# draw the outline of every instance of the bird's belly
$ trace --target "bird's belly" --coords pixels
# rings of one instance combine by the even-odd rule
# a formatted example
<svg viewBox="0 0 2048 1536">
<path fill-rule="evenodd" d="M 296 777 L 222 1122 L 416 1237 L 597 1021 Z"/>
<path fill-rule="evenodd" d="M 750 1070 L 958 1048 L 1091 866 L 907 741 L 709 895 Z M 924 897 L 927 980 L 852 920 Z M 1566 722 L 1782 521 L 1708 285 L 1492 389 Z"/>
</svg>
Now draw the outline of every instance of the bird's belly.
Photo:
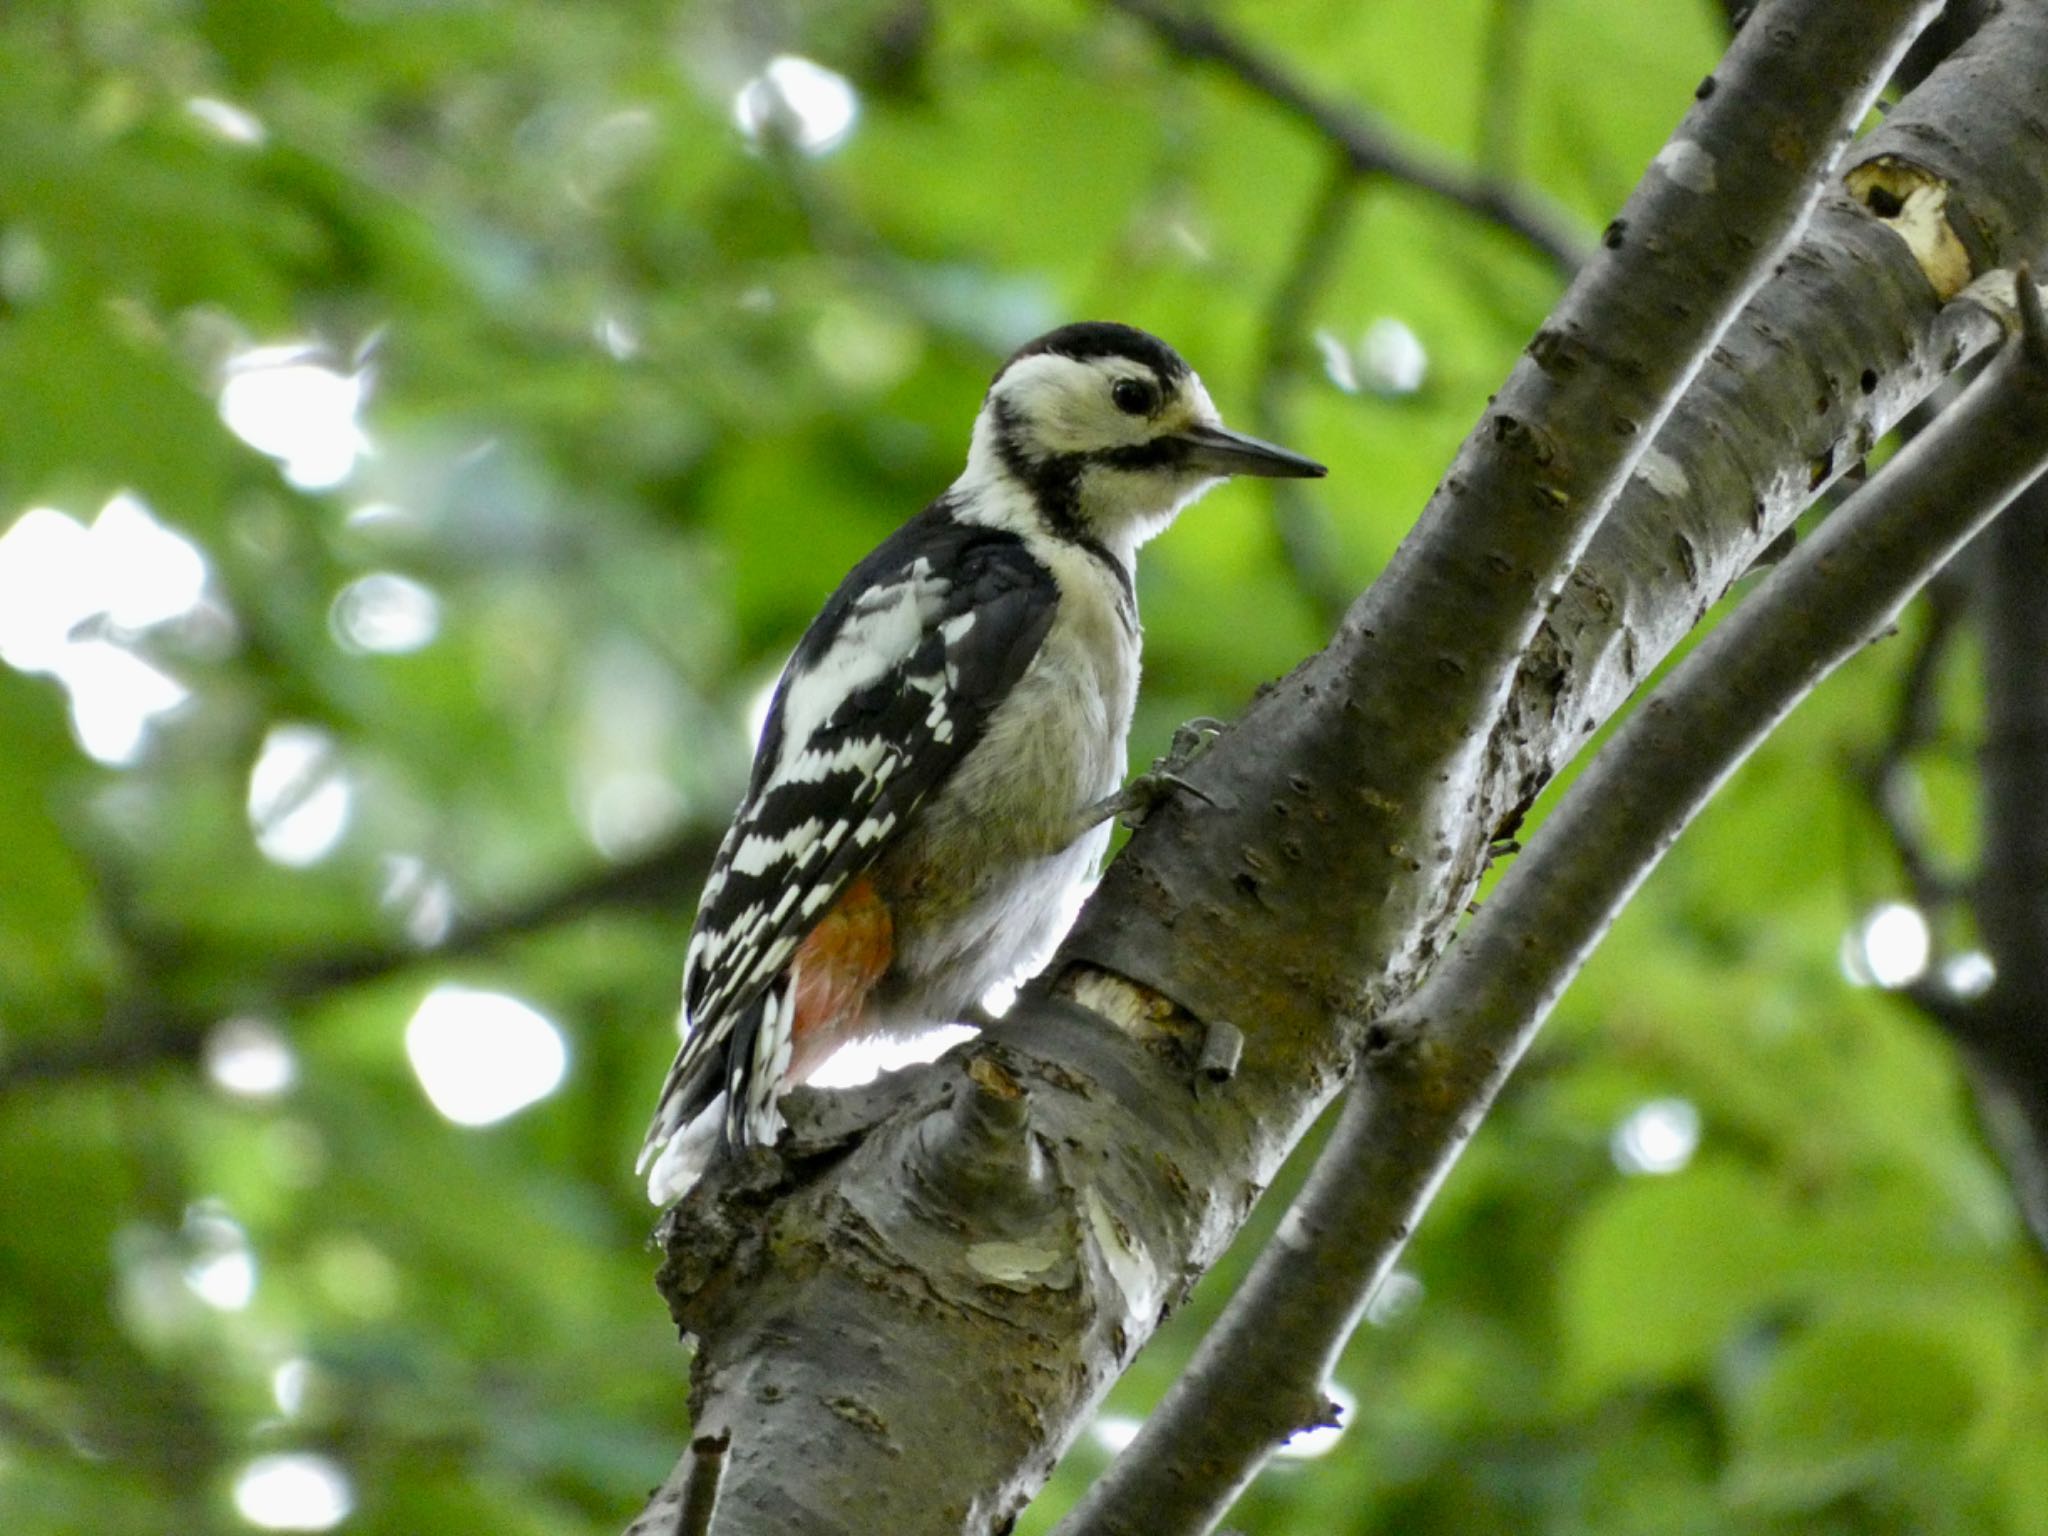
<svg viewBox="0 0 2048 1536">
<path fill-rule="evenodd" d="M 1069 915 L 1072 893 L 1096 871 L 1110 834 L 1106 823 L 1065 841 L 1077 811 L 1116 790 L 1122 775 L 1136 677 L 1062 635 L 1057 626 L 978 742 L 918 813 L 913 830 L 879 862 L 874 873 L 896 920 L 896 962 L 876 993 L 884 1027 L 916 1028 L 953 1017 L 994 985 L 1043 957 Z"/>
</svg>

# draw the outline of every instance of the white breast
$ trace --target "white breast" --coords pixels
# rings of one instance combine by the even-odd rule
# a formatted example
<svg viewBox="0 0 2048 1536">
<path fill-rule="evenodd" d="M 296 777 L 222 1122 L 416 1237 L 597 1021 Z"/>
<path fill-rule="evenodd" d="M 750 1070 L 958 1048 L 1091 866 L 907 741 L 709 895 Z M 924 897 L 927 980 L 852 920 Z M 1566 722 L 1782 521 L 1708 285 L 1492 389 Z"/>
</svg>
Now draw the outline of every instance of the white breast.
<svg viewBox="0 0 2048 1536">
<path fill-rule="evenodd" d="M 879 873 L 890 893 L 897 920 L 898 974 L 920 978 L 915 994 L 883 999 L 909 1028 L 949 1017 L 1047 950 L 1068 910 L 1071 891 L 1096 872 L 1111 832 L 1106 823 L 1070 840 L 1075 813 L 1115 791 L 1122 781 L 1139 668 L 1139 639 L 1118 579 L 1099 557 L 1065 541 L 1035 536 L 1026 542 L 1059 581 L 1062 602 L 1044 641 L 1017 684 L 992 713 L 980 739 L 937 793 L 919 811 L 916 830 L 892 851 Z"/>
</svg>

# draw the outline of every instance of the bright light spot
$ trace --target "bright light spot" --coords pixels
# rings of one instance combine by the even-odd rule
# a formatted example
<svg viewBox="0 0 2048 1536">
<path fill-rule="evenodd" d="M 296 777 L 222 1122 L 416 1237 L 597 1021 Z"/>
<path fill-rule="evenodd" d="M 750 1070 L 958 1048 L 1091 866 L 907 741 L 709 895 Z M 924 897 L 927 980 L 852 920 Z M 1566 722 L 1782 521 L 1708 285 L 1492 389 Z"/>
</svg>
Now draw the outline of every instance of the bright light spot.
<svg viewBox="0 0 2048 1536">
<path fill-rule="evenodd" d="M 40 241 L 24 227 L 16 226 L 0 232 L 0 295 L 18 304 L 26 304 L 40 297 L 49 280 L 50 264 L 48 253 Z"/>
<path fill-rule="evenodd" d="M 125 491 L 110 497 L 95 519 L 89 538 L 90 569 L 99 586 L 94 599 L 115 625 L 132 632 L 181 617 L 200 606 L 208 573 L 202 554 L 190 541 L 158 521 L 140 499 Z"/>
<path fill-rule="evenodd" d="M 1326 1395 L 1335 1406 L 1337 1422 L 1297 1432 L 1279 1447 L 1275 1453 L 1276 1459 L 1305 1460 L 1319 1458 L 1332 1450 L 1344 1433 L 1356 1405 L 1356 1397 L 1341 1386 L 1331 1382 L 1325 1389 Z"/>
<path fill-rule="evenodd" d="M 1142 1420 L 1131 1416 L 1106 1414 L 1098 1417 L 1092 1427 L 1092 1434 L 1097 1443 L 1112 1454 L 1120 1453 L 1135 1440 L 1142 1427 Z"/>
<path fill-rule="evenodd" d="M 1184 254 L 1196 262 L 1205 263 L 1211 259 L 1212 249 L 1210 242 L 1203 232 L 1187 219 L 1177 218 L 1167 222 L 1164 232 L 1168 240 Z"/>
<path fill-rule="evenodd" d="M 1313 339 L 1323 362 L 1326 375 L 1340 390 L 1350 394 L 1358 393 L 1362 387 L 1358 374 L 1356 359 L 1351 348 L 1334 333 L 1326 329 L 1317 329 Z"/>
<path fill-rule="evenodd" d="M 271 728 L 251 772 L 246 811 L 260 851 L 273 862 L 289 867 L 306 867 L 321 860 L 337 845 L 350 817 L 354 790 L 336 762 L 333 742 L 323 731 L 305 725 L 283 724 Z"/>
<path fill-rule="evenodd" d="M 585 207 L 597 207 L 611 190 L 622 183 L 660 142 L 660 129 L 653 111 L 636 107 L 612 112 L 591 125 L 578 141 L 574 164 L 564 179 L 569 195 Z"/>
<path fill-rule="evenodd" d="M 1614 1131 L 1610 1140 L 1610 1153 L 1617 1167 L 1629 1174 L 1671 1174 L 1686 1168 L 1694 1156 L 1700 1140 L 1701 1122 L 1698 1110 L 1690 1101 L 1680 1098 L 1664 1098 L 1646 1102 L 1633 1111 Z"/>
<path fill-rule="evenodd" d="M 54 672 L 75 628 L 104 607 L 93 577 L 89 533 L 78 521 L 54 509 L 39 507 L 26 510 L 0 540 L 0 659 L 21 671 Z"/>
<path fill-rule="evenodd" d="M 587 792 L 577 796 L 575 811 L 593 847 L 608 860 L 624 860 L 645 852 L 682 821 L 686 806 L 681 791 L 663 774 L 650 770 L 628 770 L 603 774 Z"/>
<path fill-rule="evenodd" d="M 187 1209 L 182 1236 L 188 1255 L 183 1272 L 187 1287 L 207 1305 L 223 1311 L 245 1310 L 253 1296 L 256 1280 L 256 1263 L 243 1230 L 217 1203 L 205 1202 Z"/>
<path fill-rule="evenodd" d="M 96 760 L 116 767 L 131 764 L 139 757 L 152 719 L 181 705 L 190 695 L 178 681 L 124 647 L 106 640 L 81 640 L 68 645 L 53 669 L 70 693 L 73 727 L 82 746 Z"/>
<path fill-rule="evenodd" d="M 266 1455 L 252 1460 L 238 1474 L 234 1488 L 235 1507 L 247 1522 L 263 1529 L 290 1531 L 326 1531 L 340 1524 L 352 1511 L 354 1500 L 352 1485 L 344 1470 L 329 1457 L 304 1451 Z"/>
<path fill-rule="evenodd" d="M 850 1043 L 833 1054 L 808 1080 L 812 1086 L 832 1088 L 858 1087 L 885 1073 L 936 1060 L 955 1045 L 979 1033 L 972 1025 L 948 1024 L 932 1028 L 907 1039 L 867 1039 Z"/>
<path fill-rule="evenodd" d="M 440 603 L 431 587 L 392 572 L 373 572 L 351 582 L 336 596 L 329 615 L 331 633 L 344 649 L 360 653 L 404 654 L 417 651 L 434 639 L 440 626 Z"/>
<path fill-rule="evenodd" d="M 1941 977 L 1946 990 L 1954 996 L 1967 999 L 1980 997 L 1989 991 L 1996 979 L 1996 968 L 1990 957 L 1983 952 L 1974 950 L 1958 954 L 1945 961 L 1941 968 Z"/>
<path fill-rule="evenodd" d="M 0 659 L 20 670 L 57 676 L 70 694 L 74 728 L 87 752 L 101 762 L 122 766 L 138 758 L 151 722 L 190 697 L 183 685 L 120 642 L 138 631 L 193 613 L 203 601 L 207 567 L 196 546 L 155 519 L 141 500 L 124 491 L 107 501 L 89 530 L 73 518 L 49 508 L 29 508 L 0 539 Z"/>
<path fill-rule="evenodd" d="M 1412 394 L 1419 390 L 1427 377 L 1428 355 L 1421 341 L 1412 329 L 1394 316 L 1374 319 L 1354 346 L 1327 329 L 1320 329 L 1312 336 L 1328 378 L 1345 393 L 1367 392 L 1392 396 Z"/>
<path fill-rule="evenodd" d="M 1411 394 L 1420 389 L 1427 375 L 1428 357 L 1422 342 L 1412 329 L 1399 319 L 1390 316 L 1376 319 L 1366 329 L 1360 347 L 1363 381 L 1368 387 L 1387 394 Z"/>
<path fill-rule="evenodd" d="M 127 1223 L 115 1232 L 111 1246 L 117 1280 L 116 1305 L 123 1327 L 132 1337 L 154 1346 L 190 1336 L 193 1323 L 203 1314 L 185 1275 L 186 1256 L 161 1230 L 142 1223 Z"/>
<path fill-rule="evenodd" d="M 1880 904 L 1844 937 L 1840 959 L 1844 973 L 1853 984 L 1891 989 L 1907 986 L 1925 973 L 1930 958 L 1931 936 L 1924 918 L 1917 909 L 1900 902 Z"/>
<path fill-rule="evenodd" d="M 270 1024 L 257 1018 L 239 1017 L 223 1021 L 209 1032 L 203 1049 L 205 1070 L 217 1086 L 240 1097 L 272 1098 L 288 1090 L 297 1079 L 296 1058 L 282 1035 Z"/>
<path fill-rule="evenodd" d="M 344 374 L 315 361 L 317 350 L 303 343 L 250 349 L 231 357 L 219 397 L 219 411 L 229 428 L 251 446 L 282 463 L 287 480 L 305 490 L 329 489 L 343 482 L 370 445 L 357 419 L 367 392 L 367 374 Z"/>
<path fill-rule="evenodd" d="M 985 991 L 980 1000 L 983 1011 L 993 1018 L 1002 1018 L 1014 1006 L 1020 991 L 1020 985 L 1015 980 L 1004 980 L 994 984 Z"/>
<path fill-rule="evenodd" d="M 377 536 L 390 536 L 404 533 L 415 520 L 412 514 L 403 506 L 387 501 L 369 501 L 352 508 L 344 519 L 344 525 L 349 531 Z"/>
<path fill-rule="evenodd" d="M 302 1357 L 292 1357 L 280 1363 L 274 1370 L 271 1377 L 271 1387 L 273 1399 L 279 1411 L 287 1417 L 297 1417 L 304 1409 L 314 1376 L 314 1369 L 310 1361 Z"/>
<path fill-rule="evenodd" d="M 922 346 L 918 331 L 881 310 L 848 303 L 828 306 L 812 328 L 810 340 L 812 354 L 820 371 L 849 389 L 881 389 L 895 384 L 916 365 Z"/>
<path fill-rule="evenodd" d="M 1425 1289 L 1420 1279 L 1407 1271 L 1396 1269 L 1388 1273 L 1374 1290 L 1367 1304 L 1366 1319 L 1372 1326 L 1389 1327 L 1403 1320 L 1414 1312 L 1424 1297 Z"/>
<path fill-rule="evenodd" d="M 627 361 L 638 355 L 642 346 L 641 338 L 636 328 L 619 315 L 607 312 L 595 321 L 592 328 L 593 337 L 608 355 L 617 361 Z"/>
<path fill-rule="evenodd" d="M 848 79 L 802 56 L 782 55 L 773 58 L 762 73 L 742 87 L 733 101 L 733 121 L 755 145 L 771 138 L 787 141 L 807 155 L 821 155 L 839 146 L 851 132 L 860 109 L 857 94 Z"/>
<path fill-rule="evenodd" d="M 442 984 L 420 1003 L 406 1029 L 406 1048 L 418 1079 L 434 1107 L 447 1119 L 464 1126 L 483 1126 L 499 1121 L 553 1093 L 565 1074 L 567 1055 L 563 1037 L 552 1022 L 522 1000 L 503 994 Z"/>
<path fill-rule="evenodd" d="M 216 97 L 194 95 L 185 103 L 188 114 L 226 141 L 250 146 L 261 145 L 267 139 L 267 130 L 261 119 L 246 109 Z"/>
<path fill-rule="evenodd" d="M 408 854 L 387 854 L 381 859 L 382 885 L 379 901 L 386 910 L 400 914 L 407 937 L 422 947 L 432 947 L 444 941 L 453 927 L 455 908 L 453 891 L 446 881 L 429 869 L 424 860 Z"/>
</svg>

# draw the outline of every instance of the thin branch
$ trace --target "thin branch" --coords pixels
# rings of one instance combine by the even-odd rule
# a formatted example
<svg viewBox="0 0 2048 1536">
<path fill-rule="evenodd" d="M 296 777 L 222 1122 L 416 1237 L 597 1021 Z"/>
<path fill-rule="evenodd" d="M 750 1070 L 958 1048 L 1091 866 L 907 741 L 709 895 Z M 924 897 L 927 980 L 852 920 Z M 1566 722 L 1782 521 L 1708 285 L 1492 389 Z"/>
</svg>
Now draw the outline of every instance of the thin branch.
<svg viewBox="0 0 2048 1536">
<path fill-rule="evenodd" d="M 1388 126 L 1365 111 L 1318 96 L 1280 64 L 1208 18 L 1187 12 L 1168 0 L 1106 0 L 1109 5 L 1146 23 L 1170 50 L 1187 59 L 1213 63 L 1314 128 L 1347 156 L 1358 173 L 1384 175 L 1446 200 L 1510 232 L 1542 254 L 1564 275 L 1575 271 L 1588 254 L 1585 241 L 1564 216 L 1525 193 L 1468 173 L 1428 152 L 1400 141 Z"/>
<path fill-rule="evenodd" d="M 678 1536 L 708 1536 L 717 1507 L 719 1490 L 731 1437 L 729 1433 L 700 1436 L 691 1444 L 693 1468 L 686 1499 L 678 1526 Z"/>
<path fill-rule="evenodd" d="M 707 1536 L 715 1510 L 730 1435 L 713 1435 L 694 1438 L 662 1484 L 653 1491 L 646 1505 L 626 1529 L 622 1536 Z"/>
<path fill-rule="evenodd" d="M 1364 180 L 1347 158 L 1337 160 L 1302 225 L 1292 259 L 1266 310 L 1259 374 L 1253 401 L 1253 431 L 1275 441 L 1289 441 L 1287 402 L 1308 355 L 1304 333 L 1317 302 L 1331 280 L 1358 206 Z M 1271 481 L 1273 524 L 1283 559 L 1300 590 L 1331 629 L 1340 620 L 1354 595 L 1339 578 L 1327 516 L 1298 481 Z"/>
<path fill-rule="evenodd" d="M 1891 728 L 1878 752 L 1858 767 L 1857 776 L 1874 813 L 1884 827 L 1916 903 L 1925 911 L 1936 912 L 1948 905 L 1956 894 L 1956 880 L 1943 870 L 1927 844 L 1912 777 L 1912 758 L 1934 740 L 1939 728 L 1941 671 L 1961 630 L 1968 594 L 1944 572 L 1929 582 L 1925 594 L 1926 626 L 1903 674 Z"/>
<path fill-rule="evenodd" d="M 2048 465 L 2048 336 L 2033 300 L 2027 340 L 2012 346 L 1969 394 L 1786 561 L 1620 727 L 1427 982 L 1374 1028 L 1357 1082 L 1302 1193 L 1179 1382 L 1057 1536 L 1194 1536 L 1211 1528 L 1278 1443 L 1300 1426 L 1300 1407 L 1317 1399 L 1365 1305 L 1514 1063 L 1617 913 L 1719 784 L 1817 682 L 1879 634 L 1914 591 Z"/>
<path fill-rule="evenodd" d="M 230 992 L 192 1002 L 168 1002 L 158 994 L 175 989 L 175 978 L 150 974 L 148 990 L 114 1000 L 103 1021 L 79 1021 L 44 1040 L 23 1041 L 0 1057 L 0 1095 L 39 1083 L 91 1074 L 135 1071 L 168 1063 L 197 1061 L 212 1026 L 231 1012 L 288 1009 L 425 965 L 440 966 L 599 911 L 653 908 L 684 916 L 717 845 L 713 834 L 695 827 L 634 860 L 582 874 L 524 900 L 459 920 L 444 941 L 431 947 L 378 943 L 324 954 L 282 956 L 262 972 L 235 974 Z M 193 970 L 206 970 L 205 956 L 192 953 L 172 935 Z"/>
<path fill-rule="evenodd" d="M 2041 685 L 2048 654 L 2048 480 L 2038 483 L 1993 530 L 1980 575 L 1986 729 L 1982 756 L 1983 854 L 1970 896 L 1977 926 L 1995 968 L 1992 986 L 1981 996 L 1960 999 L 1948 988 L 1928 1011 L 1958 1045 L 1971 1071 L 1986 1126 L 2037 1243 L 2048 1250 L 2048 691 Z"/>
</svg>

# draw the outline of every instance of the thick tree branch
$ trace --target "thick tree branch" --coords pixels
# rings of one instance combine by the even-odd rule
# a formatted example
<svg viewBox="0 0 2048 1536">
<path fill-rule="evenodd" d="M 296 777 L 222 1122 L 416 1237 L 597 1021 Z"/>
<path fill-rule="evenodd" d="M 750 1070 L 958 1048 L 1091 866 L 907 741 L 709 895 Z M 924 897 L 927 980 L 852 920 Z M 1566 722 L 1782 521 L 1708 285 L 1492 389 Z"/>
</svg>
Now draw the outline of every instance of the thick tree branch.
<svg viewBox="0 0 2048 1536">
<path fill-rule="evenodd" d="M 1187 59 L 1213 63 L 1314 128 L 1336 146 L 1359 173 L 1386 176 L 1441 198 L 1512 233 L 1545 256 L 1563 273 L 1572 273 L 1588 254 L 1583 240 L 1563 216 L 1528 195 L 1487 177 L 1473 176 L 1415 146 L 1403 144 L 1387 126 L 1363 110 L 1320 97 L 1277 62 L 1206 17 L 1190 13 L 1170 0 L 1107 0 L 1111 6 L 1145 22 L 1169 49 Z"/>
<path fill-rule="evenodd" d="M 1184 1374 L 1118 1461 L 1059 1530 L 1059 1536 L 1192 1536 L 1210 1530 L 1275 1447 L 1301 1426 L 1299 1404 L 1318 1402 L 1345 1342 L 1457 1154 L 1558 997 L 1643 879 L 1724 779 L 1817 682 L 1883 630 L 1908 598 L 2048 464 L 2048 328 L 2031 282 L 2022 289 L 2028 332 L 1949 413 L 1842 508 L 1654 691 L 1596 758 L 1426 983 L 1379 1023 L 1382 1032 L 1300 1197 Z M 2030 905 L 2047 912 L 2048 861 L 2031 867 Z M 2028 656 L 2036 679 L 2046 647 Z"/>
</svg>

